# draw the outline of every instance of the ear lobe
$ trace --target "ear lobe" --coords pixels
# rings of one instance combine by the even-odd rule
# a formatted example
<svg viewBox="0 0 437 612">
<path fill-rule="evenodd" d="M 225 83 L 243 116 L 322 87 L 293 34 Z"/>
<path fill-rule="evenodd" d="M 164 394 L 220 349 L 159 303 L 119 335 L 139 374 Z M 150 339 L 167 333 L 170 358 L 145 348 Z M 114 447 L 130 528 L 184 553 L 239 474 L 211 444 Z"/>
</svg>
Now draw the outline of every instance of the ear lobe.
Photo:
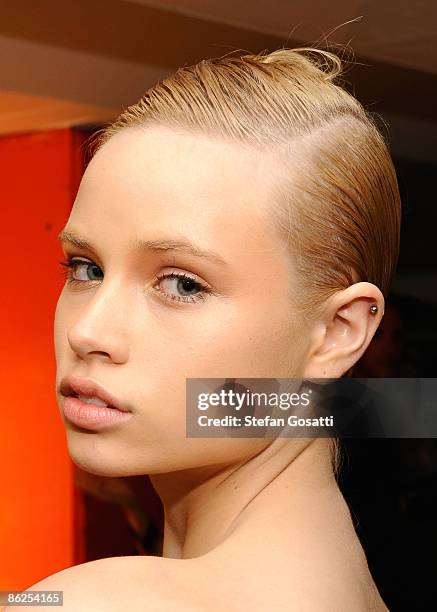
<svg viewBox="0 0 437 612">
<path fill-rule="evenodd" d="M 310 378 L 326 377 L 333 378 L 339 377 L 356 363 L 367 348 L 380 322 L 381 315 L 376 317 L 370 313 L 370 307 L 376 300 L 371 297 L 361 295 L 344 303 L 339 307 L 333 307 L 328 311 L 324 320 L 320 322 L 316 333 L 312 351 L 309 356 L 307 365 L 304 371 L 304 376 Z"/>
</svg>

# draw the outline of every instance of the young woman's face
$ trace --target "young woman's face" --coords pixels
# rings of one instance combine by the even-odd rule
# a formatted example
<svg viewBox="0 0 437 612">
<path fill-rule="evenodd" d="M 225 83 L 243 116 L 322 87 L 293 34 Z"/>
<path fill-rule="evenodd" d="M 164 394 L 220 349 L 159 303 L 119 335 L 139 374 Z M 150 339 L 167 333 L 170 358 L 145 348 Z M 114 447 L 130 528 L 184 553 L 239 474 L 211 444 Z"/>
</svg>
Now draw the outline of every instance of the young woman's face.
<svg viewBox="0 0 437 612">
<path fill-rule="evenodd" d="M 62 378 L 71 374 L 95 380 L 130 406 L 133 415 L 124 422 L 97 432 L 76 427 L 61 414 L 67 431 L 69 451 L 74 462 L 91 472 L 112 475 L 145 474 L 230 462 L 253 454 L 268 444 L 268 439 L 237 439 L 187 438 L 185 434 L 185 378 L 300 377 L 308 343 L 301 321 L 295 316 L 290 299 L 290 283 L 295 283 L 290 255 L 283 247 L 272 220 L 277 163 L 273 157 L 218 140 L 156 126 L 146 129 L 125 129 L 111 138 L 97 153 L 86 170 L 65 230 L 92 245 L 89 249 L 63 241 L 64 256 L 81 261 L 70 271 L 73 283 L 66 282 L 58 301 L 55 318 L 55 348 L 57 364 L 57 398 L 61 409 L 65 399 L 58 388 Z M 138 241 L 174 241 L 188 246 L 162 249 L 147 244 L 138 249 Z"/>
</svg>

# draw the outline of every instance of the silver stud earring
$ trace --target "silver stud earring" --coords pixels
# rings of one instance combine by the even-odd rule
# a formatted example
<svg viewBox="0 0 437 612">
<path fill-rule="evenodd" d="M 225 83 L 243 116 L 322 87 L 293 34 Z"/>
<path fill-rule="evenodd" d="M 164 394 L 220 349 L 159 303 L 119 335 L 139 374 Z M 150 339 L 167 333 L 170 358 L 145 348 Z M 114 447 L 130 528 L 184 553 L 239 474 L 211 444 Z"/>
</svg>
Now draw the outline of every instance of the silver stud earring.
<svg viewBox="0 0 437 612">
<path fill-rule="evenodd" d="M 378 312 L 378 308 L 376 304 L 374 304 L 370 306 L 370 312 L 373 316 L 374 315 Z"/>
</svg>

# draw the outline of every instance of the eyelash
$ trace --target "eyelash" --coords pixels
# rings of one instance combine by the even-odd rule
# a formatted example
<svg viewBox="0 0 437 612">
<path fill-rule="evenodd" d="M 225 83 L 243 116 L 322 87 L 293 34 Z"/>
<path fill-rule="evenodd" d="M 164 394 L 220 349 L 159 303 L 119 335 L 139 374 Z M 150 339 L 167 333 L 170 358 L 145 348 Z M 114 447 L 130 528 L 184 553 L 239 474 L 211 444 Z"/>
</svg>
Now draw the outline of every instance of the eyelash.
<svg viewBox="0 0 437 612">
<path fill-rule="evenodd" d="M 194 282 L 197 287 L 201 292 L 195 296 L 183 296 L 175 297 L 159 290 L 158 293 L 162 294 L 164 299 L 171 302 L 197 302 L 201 300 L 205 300 L 207 295 L 214 293 L 211 288 L 198 281 L 184 273 L 172 272 L 160 275 L 155 275 L 154 279 L 158 282 L 168 278 L 175 278 Z M 83 283 L 94 282 L 93 280 L 86 281 L 74 279 L 72 275 L 76 267 L 80 265 L 100 268 L 94 262 L 70 258 L 67 259 L 58 263 L 66 269 L 61 271 L 66 281 L 70 285 L 83 285 Z"/>
</svg>

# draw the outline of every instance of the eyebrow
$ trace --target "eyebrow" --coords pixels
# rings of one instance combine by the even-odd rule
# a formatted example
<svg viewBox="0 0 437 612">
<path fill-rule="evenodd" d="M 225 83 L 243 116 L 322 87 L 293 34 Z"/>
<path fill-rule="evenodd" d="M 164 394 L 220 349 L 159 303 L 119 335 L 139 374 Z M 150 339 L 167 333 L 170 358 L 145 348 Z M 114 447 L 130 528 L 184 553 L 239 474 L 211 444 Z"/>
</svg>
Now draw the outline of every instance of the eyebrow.
<svg viewBox="0 0 437 612">
<path fill-rule="evenodd" d="M 166 251 L 176 251 L 188 254 L 200 258 L 204 258 L 221 265 L 227 265 L 227 263 L 218 253 L 208 250 L 203 250 L 190 241 L 186 241 L 170 239 L 144 240 L 140 239 L 133 242 L 133 249 L 140 252 L 155 251 L 153 252 Z M 71 231 L 61 230 L 57 236 L 57 239 L 62 242 L 67 242 L 72 244 L 76 247 L 95 251 L 95 249 L 90 242 Z"/>
</svg>

